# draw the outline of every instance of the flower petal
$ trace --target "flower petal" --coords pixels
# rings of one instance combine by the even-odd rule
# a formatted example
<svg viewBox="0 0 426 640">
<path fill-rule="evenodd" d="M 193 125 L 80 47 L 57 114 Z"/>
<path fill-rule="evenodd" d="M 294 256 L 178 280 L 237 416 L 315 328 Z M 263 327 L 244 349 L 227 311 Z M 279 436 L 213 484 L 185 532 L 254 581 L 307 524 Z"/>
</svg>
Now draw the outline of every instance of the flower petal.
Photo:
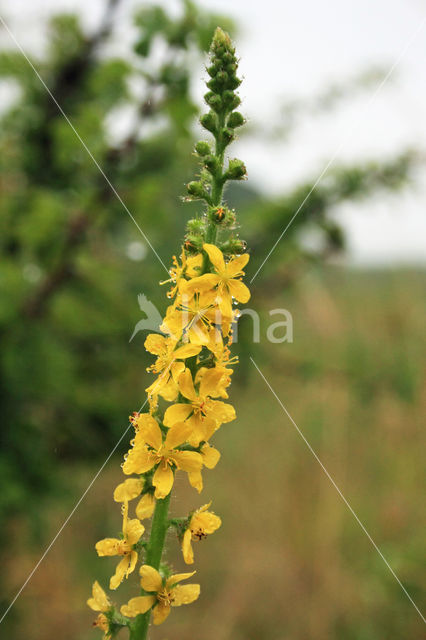
<svg viewBox="0 0 426 640">
<path fill-rule="evenodd" d="M 95 611 L 107 611 L 111 604 L 105 592 L 97 581 L 95 581 L 92 587 L 92 596 L 94 597 L 88 599 L 87 603 L 90 608 Z"/>
<path fill-rule="evenodd" d="M 188 479 L 192 487 L 196 489 L 199 493 L 202 491 L 203 487 L 203 483 L 201 471 L 194 471 L 196 472 L 192 472 L 188 473 Z"/>
<path fill-rule="evenodd" d="M 248 262 L 250 257 L 248 253 L 246 253 L 231 259 L 226 266 L 227 273 L 229 277 L 233 277 L 237 275 L 241 275 L 242 271 Z"/>
<path fill-rule="evenodd" d="M 168 407 L 164 415 L 163 421 L 164 425 L 170 427 L 176 423 L 184 421 L 192 411 L 192 406 L 189 404 L 178 403 L 180 404 L 175 404 Z"/>
<path fill-rule="evenodd" d="M 127 475 L 135 473 L 144 473 L 150 470 L 155 465 L 155 460 L 145 446 L 136 446 L 128 452 L 128 456 L 122 467 L 123 472 Z"/>
<path fill-rule="evenodd" d="M 234 298 L 238 301 L 242 303 L 247 303 L 251 296 L 249 289 L 242 281 L 236 279 L 228 280 L 228 285 L 229 291 Z"/>
<path fill-rule="evenodd" d="M 189 604 L 193 602 L 198 599 L 200 592 L 200 584 L 190 584 L 188 585 L 179 585 L 173 590 L 174 600 L 172 603 L 172 606 L 180 606 L 184 604 Z"/>
<path fill-rule="evenodd" d="M 127 521 L 126 528 L 126 537 L 129 544 L 132 545 L 136 543 L 140 538 L 144 532 L 145 528 L 143 524 L 137 519 L 131 519 Z"/>
<path fill-rule="evenodd" d="M 194 556 L 191 541 L 191 530 L 186 528 L 182 541 L 182 552 L 185 563 L 189 564 L 193 564 L 194 560 Z"/>
<path fill-rule="evenodd" d="M 223 255 L 220 249 L 216 246 L 212 244 L 205 243 L 203 246 L 203 250 L 208 254 L 210 261 L 218 272 L 219 273 L 223 273 L 225 270 L 225 263 Z"/>
<path fill-rule="evenodd" d="M 212 397 L 215 397 L 219 395 L 218 387 L 223 377 L 223 371 L 216 367 L 207 369 L 202 377 L 200 384 L 200 396 L 204 397 L 208 395 Z"/>
<path fill-rule="evenodd" d="M 138 478 L 129 478 L 124 481 L 117 486 L 114 492 L 113 497 L 116 502 L 122 502 L 129 501 L 139 496 L 142 490 L 143 486 L 143 481 Z"/>
<path fill-rule="evenodd" d="M 180 347 L 173 352 L 173 358 L 178 359 L 192 357 L 196 355 L 200 352 L 201 348 L 200 346 L 189 344 Z"/>
<path fill-rule="evenodd" d="M 166 589 L 170 589 L 171 588 L 178 583 L 191 577 L 197 572 L 195 571 L 191 572 L 187 572 L 178 574 L 175 574 L 169 577 L 166 582 Z"/>
<path fill-rule="evenodd" d="M 155 497 L 158 499 L 164 499 L 170 492 L 172 488 L 174 479 L 174 475 L 172 470 L 168 464 L 160 463 L 155 472 L 152 480 L 152 484 L 156 487 L 155 492 Z"/>
<path fill-rule="evenodd" d="M 162 433 L 160 428 L 156 420 L 151 416 L 147 416 L 146 418 L 140 425 L 139 433 L 140 433 L 145 442 L 156 450 L 159 449 L 162 443 Z"/>
<path fill-rule="evenodd" d="M 154 625 L 158 625 L 165 621 L 169 615 L 171 610 L 169 605 L 166 605 L 160 602 L 153 608 L 153 621 Z"/>
<path fill-rule="evenodd" d="M 159 334 L 149 334 L 146 338 L 144 345 L 146 350 L 151 353 L 156 355 L 160 355 L 167 351 L 167 339 L 163 336 Z"/>
<path fill-rule="evenodd" d="M 155 506 L 155 499 L 152 494 L 146 493 L 148 494 L 143 495 L 136 507 L 135 511 L 137 517 L 141 520 L 151 517 L 153 513 Z"/>
<path fill-rule="evenodd" d="M 201 469 L 203 462 L 201 454 L 191 451 L 174 451 L 173 454 L 173 459 L 177 465 L 178 469 L 188 472 L 193 472 Z"/>
<path fill-rule="evenodd" d="M 167 434 L 164 445 L 165 449 L 173 449 L 187 441 L 188 438 L 192 431 L 191 425 L 187 422 L 178 422 L 171 426 Z"/>
<path fill-rule="evenodd" d="M 117 545 L 121 543 L 121 540 L 113 538 L 106 538 L 101 540 L 96 543 L 95 548 L 97 552 L 99 557 L 108 556 L 113 556 L 117 555 Z"/>
<path fill-rule="evenodd" d="M 221 519 L 217 515 L 213 513 L 208 511 L 203 511 L 205 512 L 195 513 L 191 519 L 190 527 L 192 531 L 196 531 L 200 530 L 206 534 L 211 534 L 218 529 L 221 525 Z"/>
<path fill-rule="evenodd" d="M 162 580 L 160 575 L 158 571 L 154 568 L 149 565 L 143 565 L 140 569 L 141 581 L 141 585 L 144 590 L 150 592 L 157 592 L 161 590 L 162 586 Z"/>
<path fill-rule="evenodd" d="M 115 590 L 121 583 L 126 575 L 128 571 L 129 565 L 129 556 L 127 556 L 122 558 L 122 559 L 118 564 L 116 568 L 115 574 L 111 577 L 109 586 L 111 590 Z"/>
<path fill-rule="evenodd" d="M 207 468 L 212 469 L 215 467 L 219 460 L 221 455 L 219 451 L 214 447 L 206 443 L 202 446 L 201 453 L 203 459 L 203 463 Z"/>
<path fill-rule="evenodd" d="M 193 382 L 192 377 L 191 371 L 187 368 L 181 375 L 178 382 L 179 388 L 182 394 L 188 399 L 192 401 L 197 400 L 197 394 L 196 394 Z"/>
<path fill-rule="evenodd" d="M 140 614 L 146 613 L 156 602 L 156 596 L 144 596 L 140 596 L 130 599 L 128 603 L 122 606 L 120 610 L 121 614 L 128 617 L 134 617 Z"/>
</svg>

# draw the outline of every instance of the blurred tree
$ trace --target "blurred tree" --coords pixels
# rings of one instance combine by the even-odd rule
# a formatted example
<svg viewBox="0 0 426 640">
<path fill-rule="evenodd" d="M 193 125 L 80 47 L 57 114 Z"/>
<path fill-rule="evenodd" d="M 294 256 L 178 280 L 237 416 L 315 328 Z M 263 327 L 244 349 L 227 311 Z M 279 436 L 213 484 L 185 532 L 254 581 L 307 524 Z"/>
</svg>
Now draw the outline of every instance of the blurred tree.
<svg viewBox="0 0 426 640">
<path fill-rule="evenodd" d="M 156 298 L 154 283 L 165 277 L 163 269 L 126 213 L 124 207 L 20 52 L 3 51 L 0 56 L 0 79 L 15 82 L 19 90 L 15 102 L 1 113 L 0 152 L 0 249 L 1 261 L 0 284 L 0 395 L 2 423 L 0 517 L 25 512 L 37 523 L 39 500 L 55 488 L 55 468 L 65 462 L 105 457 L 126 427 L 124 411 L 135 409 L 146 385 L 140 353 L 144 336 L 137 335 L 129 350 L 128 341 L 140 316 L 135 297 L 141 290 L 162 309 L 165 301 Z M 55 16 L 50 23 L 45 57 L 32 62 L 161 258 L 168 261 L 183 231 L 188 208 L 179 210 L 176 195 L 194 172 L 190 159 L 192 126 L 198 110 L 191 96 L 190 76 L 195 54 L 206 50 L 217 23 L 231 31 L 230 20 L 207 12 L 184 0 L 180 16 L 171 18 L 160 6 L 144 7 L 135 17 L 136 39 L 126 58 L 110 57 L 106 46 L 113 34 L 114 12 L 120 0 L 109 0 L 98 32 L 88 36 L 75 15 Z M 343 247 L 343 233 L 330 214 L 342 200 L 368 196 L 379 188 L 400 188 L 418 159 L 407 153 L 388 162 L 336 169 L 309 197 L 286 235 L 286 242 L 273 255 L 255 282 L 258 292 L 269 280 L 283 289 L 306 262 L 321 259 Z M 229 202 L 243 210 L 245 236 L 253 253 L 251 272 L 255 271 L 312 187 L 314 180 L 273 201 L 247 187 L 229 190 Z M 315 228 L 324 240 L 315 252 L 304 249 L 303 234 Z M 128 130 L 117 143 L 111 124 L 119 118 L 128 122 Z M 244 358 L 244 332 L 240 332 L 240 352 Z"/>
</svg>

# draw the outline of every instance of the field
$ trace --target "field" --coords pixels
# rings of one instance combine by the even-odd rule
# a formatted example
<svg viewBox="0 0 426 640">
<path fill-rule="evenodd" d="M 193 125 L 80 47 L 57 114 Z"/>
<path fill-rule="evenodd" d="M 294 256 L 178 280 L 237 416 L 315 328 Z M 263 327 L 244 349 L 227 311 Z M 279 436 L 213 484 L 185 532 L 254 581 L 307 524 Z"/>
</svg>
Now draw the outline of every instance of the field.
<svg viewBox="0 0 426 640">
<path fill-rule="evenodd" d="M 400 639 L 421 640 L 424 627 L 419 615 L 244 352 L 232 391 L 238 420 L 221 428 L 214 441 L 223 454 L 215 473 L 205 474 L 205 490 L 199 498 L 181 477 L 174 505 L 194 507 L 213 499 L 212 509 L 223 517 L 223 527 L 207 541 L 195 545 L 197 569 L 203 591 L 198 602 L 190 608 L 175 610 L 165 626 L 152 629 L 151 640 L 367 640 Z M 292 312 L 294 323 L 294 344 L 269 344 L 263 329 L 261 342 L 250 347 L 251 355 L 420 609 L 424 604 L 424 514 L 421 406 L 425 399 L 422 335 L 424 316 L 424 273 L 413 271 L 351 271 L 333 267 L 307 272 L 292 289 L 253 301 L 252 307 L 263 309 L 263 328 L 270 308 L 284 307 Z M 94 574 L 105 585 L 116 561 L 96 558 L 93 545 L 99 539 L 119 528 L 119 512 L 109 495 L 120 478 L 119 457 L 111 459 L 3 623 L 4 637 L 31 640 L 87 640 L 101 635 L 90 628 L 93 616 L 85 604 Z M 104 450 L 92 467 L 65 466 L 62 473 L 70 488 L 60 504 L 44 505 L 49 521 L 36 540 L 18 518 L 11 525 L 2 576 L 6 576 L 6 602 L 19 588 L 109 452 Z M 175 539 L 169 539 L 169 557 L 179 571 L 184 567 Z M 123 429 L 127 413 L 135 408 L 123 406 Z M 145 378 L 147 360 L 141 362 L 141 377 Z"/>
</svg>

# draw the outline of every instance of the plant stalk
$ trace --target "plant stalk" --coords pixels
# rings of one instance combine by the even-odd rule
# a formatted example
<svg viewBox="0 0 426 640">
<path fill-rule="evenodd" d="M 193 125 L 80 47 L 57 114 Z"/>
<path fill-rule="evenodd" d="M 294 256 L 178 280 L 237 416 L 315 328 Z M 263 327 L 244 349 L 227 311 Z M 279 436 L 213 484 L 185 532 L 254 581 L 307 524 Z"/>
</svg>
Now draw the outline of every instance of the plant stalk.
<svg viewBox="0 0 426 640">
<path fill-rule="evenodd" d="M 171 495 L 171 491 L 166 498 L 157 500 L 154 512 L 149 542 L 147 549 L 145 563 L 158 570 L 160 565 L 163 552 L 166 534 L 169 526 L 168 514 Z M 138 615 L 135 620 L 129 628 L 130 630 L 129 640 L 146 640 L 151 616 L 151 610 L 143 614 Z"/>
</svg>

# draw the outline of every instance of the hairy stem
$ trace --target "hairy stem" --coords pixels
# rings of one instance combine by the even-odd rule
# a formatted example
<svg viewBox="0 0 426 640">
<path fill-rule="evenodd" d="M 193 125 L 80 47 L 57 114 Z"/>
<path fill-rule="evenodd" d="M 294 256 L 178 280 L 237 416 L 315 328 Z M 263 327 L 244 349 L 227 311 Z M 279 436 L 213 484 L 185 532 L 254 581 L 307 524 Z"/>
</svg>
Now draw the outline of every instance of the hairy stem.
<svg viewBox="0 0 426 640">
<path fill-rule="evenodd" d="M 166 498 L 157 500 L 154 513 L 153 518 L 149 542 L 148 544 L 145 563 L 158 570 L 160 565 L 163 552 L 166 534 L 169 526 L 168 513 L 171 496 L 171 491 Z M 130 627 L 130 633 L 129 640 L 146 640 L 151 614 L 151 610 L 144 614 L 138 615 L 133 623 Z"/>
</svg>

